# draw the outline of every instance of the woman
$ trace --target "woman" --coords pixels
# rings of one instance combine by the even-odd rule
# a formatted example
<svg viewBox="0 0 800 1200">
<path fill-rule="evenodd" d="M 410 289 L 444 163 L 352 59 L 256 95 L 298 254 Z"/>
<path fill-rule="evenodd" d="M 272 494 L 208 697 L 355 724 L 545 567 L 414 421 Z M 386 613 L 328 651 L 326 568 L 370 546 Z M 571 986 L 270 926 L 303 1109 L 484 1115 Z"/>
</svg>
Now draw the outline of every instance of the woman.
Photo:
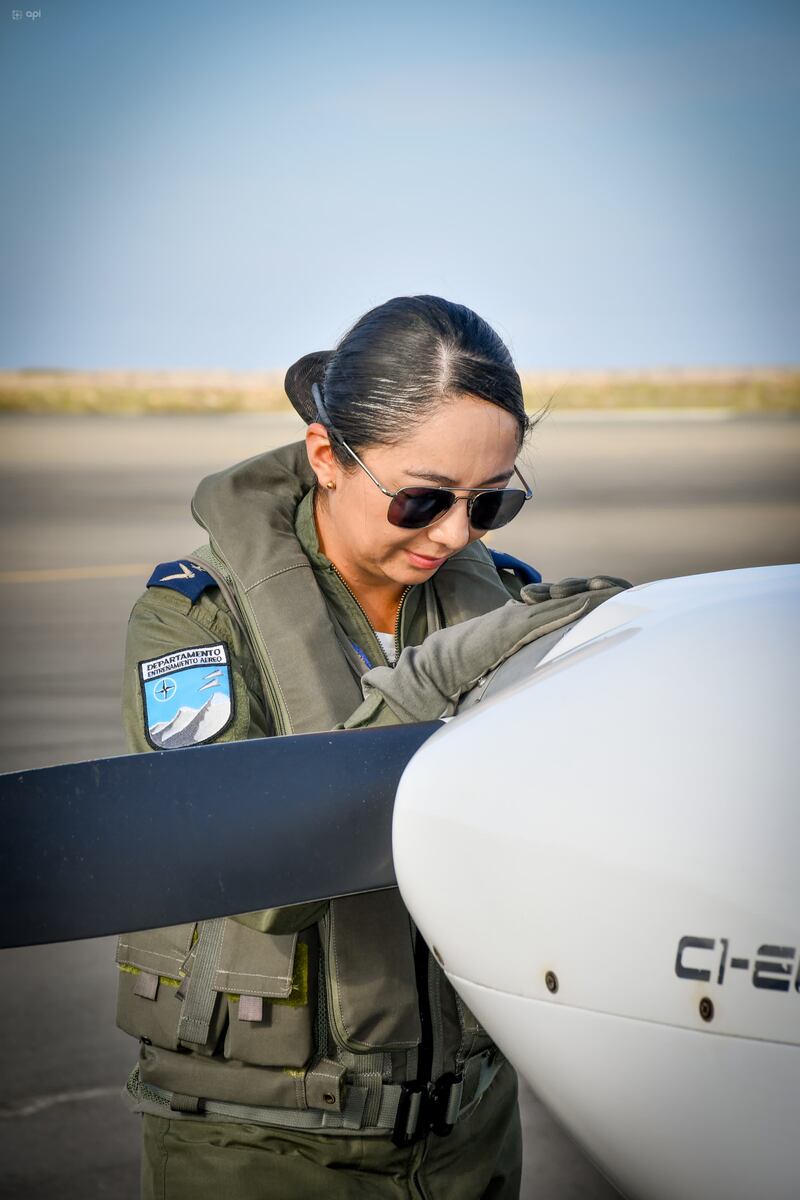
<svg viewBox="0 0 800 1200">
<path fill-rule="evenodd" d="M 398 722 L 454 711 L 459 695 L 526 640 L 573 619 L 618 589 L 604 585 L 552 601 L 545 585 L 523 592 L 523 579 L 497 566 L 479 538 L 515 517 L 531 494 L 515 463 L 528 426 L 519 377 L 500 337 L 471 310 L 433 296 L 399 297 L 366 313 L 330 353 L 305 356 L 286 375 L 286 391 L 308 425 L 305 442 L 257 457 L 202 481 L 192 509 L 210 542 L 185 560 L 158 567 L 131 615 L 126 654 L 124 716 L 131 750 Z M 122 936 L 118 1024 L 140 1039 L 140 1059 L 127 1085 L 133 1107 L 144 1114 L 142 1190 L 145 1197 L 464 1197 L 516 1197 L 520 1180 L 520 1135 L 514 1072 L 449 985 L 394 890 Z"/>
</svg>

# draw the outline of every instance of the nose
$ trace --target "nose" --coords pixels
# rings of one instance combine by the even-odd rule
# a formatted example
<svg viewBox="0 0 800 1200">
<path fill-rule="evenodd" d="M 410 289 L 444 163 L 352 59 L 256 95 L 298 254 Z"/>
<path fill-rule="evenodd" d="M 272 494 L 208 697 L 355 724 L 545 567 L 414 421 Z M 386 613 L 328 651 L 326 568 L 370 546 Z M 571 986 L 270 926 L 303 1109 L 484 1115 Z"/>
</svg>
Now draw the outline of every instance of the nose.
<svg viewBox="0 0 800 1200">
<path fill-rule="evenodd" d="M 429 538 L 449 554 L 453 554 L 467 545 L 470 540 L 470 528 L 467 512 L 466 497 L 459 497 L 445 515 L 428 529 Z"/>
</svg>

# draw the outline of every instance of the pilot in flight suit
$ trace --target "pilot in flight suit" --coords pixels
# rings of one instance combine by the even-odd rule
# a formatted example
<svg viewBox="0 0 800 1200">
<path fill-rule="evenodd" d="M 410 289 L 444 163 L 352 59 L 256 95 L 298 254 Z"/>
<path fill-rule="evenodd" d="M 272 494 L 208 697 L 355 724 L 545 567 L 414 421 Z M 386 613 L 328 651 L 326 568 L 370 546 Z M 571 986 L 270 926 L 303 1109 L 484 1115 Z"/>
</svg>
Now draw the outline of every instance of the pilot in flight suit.
<svg viewBox="0 0 800 1200">
<path fill-rule="evenodd" d="M 521 1147 L 515 1073 L 449 983 L 409 917 L 396 889 L 124 935 L 118 940 L 118 1025 L 139 1039 L 139 1059 L 126 1087 L 131 1108 L 144 1114 L 143 1195 L 147 1197 L 349 1197 L 360 1195 L 458 1200 L 519 1196 Z M 287 733 L 428 719 L 455 713 L 460 697 L 521 646 L 561 629 L 626 585 L 608 577 L 550 588 L 521 564 L 500 568 L 481 542 L 473 542 L 404 596 L 394 637 L 397 662 L 394 668 L 355 597 L 320 549 L 313 515 L 314 485 L 302 442 L 250 460 L 202 482 L 192 507 L 210 542 L 179 562 L 159 565 L 130 616 L 125 662 L 124 720 L 129 750 L 166 749 Z"/>
</svg>

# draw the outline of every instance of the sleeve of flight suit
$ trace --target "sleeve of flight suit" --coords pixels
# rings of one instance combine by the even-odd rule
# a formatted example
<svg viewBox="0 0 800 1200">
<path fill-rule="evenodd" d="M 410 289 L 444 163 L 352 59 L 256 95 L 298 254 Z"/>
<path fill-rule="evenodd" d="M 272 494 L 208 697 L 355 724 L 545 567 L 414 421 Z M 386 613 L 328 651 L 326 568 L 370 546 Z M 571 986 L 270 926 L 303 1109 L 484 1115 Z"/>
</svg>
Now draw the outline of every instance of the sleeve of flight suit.
<svg viewBox="0 0 800 1200">
<path fill-rule="evenodd" d="M 355 729 L 383 727 L 401 723 L 408 719 L 395 712 L 380 693 L 374 692 L 360 704 L 354 712 L 339 728 L 346 729 Z M 520 600 L 522 589 L 525 585 L 524 581 L 510 569 L 497 569 L 498 577 L 506 589 L 510 599 Z"/>
<path fill-rule="evenodd" d="M 258 672 L 240 629 L 228 610 L 220 602 L 218 589 L 212 588 L 193 602 L 179 591 L 154 587 L 148 589 L 135 604 L 129 620 L 126 644 L 123 689 L 123 721 L 129 749 L 133 752 L 142 752 L 152 748 L 147 738 L 146 717 L 139 673 L 139 663 L 188 648 L 224 643 L 230 656 L 232 689 L 231 700 L 233 712 L 230 724 L 214 741 L 230 741 L 272 734 L 272 723 L 261 699 Z"/>
<path fill-rule="evenodd" d="M 339 728 L 344 729 L 358 729 L 383 727 L 406 722 L 407 717 L 403 717 L 394 711 L 380 693 L 374 692 L 365 699 L 351 715 Z M 510 599 L 519 600 L 524 582 L 510 570 L 498 570 L 498 577 L 505 587 Z"/>
<path fill-rule="evenodd" d="M 364 673 L 361 680 L 364 701 L 342 726 L 349 729 L 383 726 L 403 722 L 422 722 L 455 715 L 460 699 L 523 646 L 574 623 L 600 604 L 632 586 L 628 581 L 607 575 L 588 578 L 568 578 L 555 583 L 531 583 L 522 588 L 519 601 L 511 599 L 497 609 L 430 634 L 420 645 L 405 647 L 394 667 L 377 666 Z"/>
<path fill-rule="evenodd" d="M 147 720 L 138 664 L 184 649 L 225 643 L 231 668 L 231 718 L 224 730 L 209 741 L 224 742 L 274 735 L 274 724 L 263 702 L 258 671 L 241 629 L 225 605 L 217 588 L 211 588 L 194 601 L 177 591 L 161 587 L 151 587 L 141 596 L 134 606 L 128 623 L 123 684 L 123 722 L 129 751 L 136 753 L 154 749 L 148 739 Z M 327 903 L 318 903 L 271 909 L 234 916 L 237 921 L 259 930 L 272 933 L 296 932 L 316 922 L 324 913 Z"/>
</svg>

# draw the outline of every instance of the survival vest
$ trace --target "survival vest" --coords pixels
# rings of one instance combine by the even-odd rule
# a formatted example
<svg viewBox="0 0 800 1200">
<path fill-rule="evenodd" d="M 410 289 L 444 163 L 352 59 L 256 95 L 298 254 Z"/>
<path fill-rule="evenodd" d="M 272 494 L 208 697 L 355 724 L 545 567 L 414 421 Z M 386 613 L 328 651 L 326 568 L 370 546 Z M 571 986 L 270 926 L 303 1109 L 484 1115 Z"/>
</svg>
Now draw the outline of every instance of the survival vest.
<svg viewBox="0 0 800 1200">
<path fill-rule="evenodd" d="M 299 932 L 270 935 L 230 917 L 121 936 L 117 952 L 120 974 L 117 1024 L 140 1039 L 140 1058 L 127 1086 L 133 1107 L 162 1115 L 250 1121 L 332 1133 L 391 1134 L 400 1146 L 433 1129 L 443 1134 L 490 1083 L 503 1058 L 453 989 L 414 928 L 397 889 L 329 901 L 323 920 Z M 192 503 L 193 516 L 209 535 L 209 542 L 189 557 L 213 575 L 228 607 L 244 629 L 260 673 L 263 692 L 280 734 L 324 731 L 343 723 L 362 701 L 359 677 L 365 666 L 319 588 L 312 565 L 294 530 L 297 506 L 314 484 L 302 442 L 253 458 L 201 481 Z M 493 610 L 510 597 L 485 546 L 476 541 L 446 562 L 423 587 L 428 632 Z"/>
</svg>

